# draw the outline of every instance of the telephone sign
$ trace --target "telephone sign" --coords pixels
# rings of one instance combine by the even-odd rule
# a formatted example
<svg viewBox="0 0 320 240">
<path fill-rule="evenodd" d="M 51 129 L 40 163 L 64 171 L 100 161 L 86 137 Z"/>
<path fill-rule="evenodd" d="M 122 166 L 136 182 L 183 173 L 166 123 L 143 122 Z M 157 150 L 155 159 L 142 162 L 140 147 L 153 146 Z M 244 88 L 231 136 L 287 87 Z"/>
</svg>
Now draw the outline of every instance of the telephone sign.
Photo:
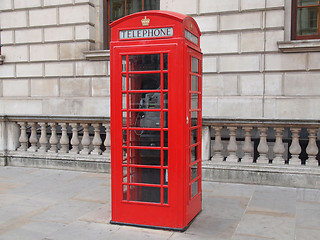
<svg viewBox="0 0 320 240">
<path fill-rule="evenodd" d="M 182 231 L 186 229 L 194 217 L 200 212 L 202 204 L 201 183 L 201 150 L 202 82 L 202 53 L 199 45 L 200 31 L 193 18 L 181 14 L 165 11 L 144 11 L 127 16 L 112 23 L 110 50 L 111 62 L 111 145 L 112 197 L 112 219 L 110 223 L 178 230 Z"/>
</svg>

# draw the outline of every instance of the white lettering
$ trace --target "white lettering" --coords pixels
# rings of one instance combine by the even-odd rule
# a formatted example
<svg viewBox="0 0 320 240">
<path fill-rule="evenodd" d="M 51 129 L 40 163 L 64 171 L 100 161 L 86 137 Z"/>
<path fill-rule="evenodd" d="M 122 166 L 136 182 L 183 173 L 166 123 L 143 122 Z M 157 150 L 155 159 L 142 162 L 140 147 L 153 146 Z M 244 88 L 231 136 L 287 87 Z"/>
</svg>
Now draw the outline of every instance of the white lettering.
<svg viewBox="0 0 320 240">
<path fill-rule="evenodd" d="M 145 29 L 125 30 L 123 30 L 119 31 L 119 39 L 130 39 L 149 38 L 164 37 L 168 37 L 173 36 L 173 28 L 171 27 L 169 28 L 163 28 Z"/>
</svg>

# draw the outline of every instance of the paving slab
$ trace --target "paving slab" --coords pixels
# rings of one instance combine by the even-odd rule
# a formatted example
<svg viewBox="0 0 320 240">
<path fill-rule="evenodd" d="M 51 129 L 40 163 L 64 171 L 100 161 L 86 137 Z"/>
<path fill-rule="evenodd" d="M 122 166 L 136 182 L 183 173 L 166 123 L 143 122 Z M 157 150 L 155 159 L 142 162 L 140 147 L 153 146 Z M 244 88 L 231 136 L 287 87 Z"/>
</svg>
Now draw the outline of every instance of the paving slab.
<svg viewBox="0 0 320 240">
<path fill-rule="evenodd" d="M 292 240 L 319 239 L 320 233 L 320 190 L 301 188 L 289 188 L 244 184 L 238 184 L 211 182 L 203 182 L 203 209 L 184 233 L 178 232 L 114 225 L 110 224 L 111 212 L 111 185 L 110 174 L 81 172 L 60 170 L 16 167 L 0 167 L 0 240 L 63 240 L 67 239 L 88 240 L 124 239 L 181 240 L 211 239 L 216 240 L 260 240 L 267 239 Z"/>
</svg>

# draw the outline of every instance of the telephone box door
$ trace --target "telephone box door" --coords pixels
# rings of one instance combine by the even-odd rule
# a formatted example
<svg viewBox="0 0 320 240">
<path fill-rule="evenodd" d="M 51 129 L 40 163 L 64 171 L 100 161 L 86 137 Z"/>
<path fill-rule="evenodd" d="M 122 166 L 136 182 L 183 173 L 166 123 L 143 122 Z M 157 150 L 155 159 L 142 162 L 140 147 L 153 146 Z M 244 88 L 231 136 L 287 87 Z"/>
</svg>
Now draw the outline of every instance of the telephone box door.
<svg viewBox="0 0 320 240">
<path fill-rule="evenodd" d="M 177 151 L 182 152 L 175 143 L 183 140 L 183 135 L 175 125 L 174 121 L 179 119 L 182 109 L 180 104 L 173 99 L 183 92 L 183 88 L 177 88 L 173 86 L 174 80 L 178 75 L 179 69 L 173 71 L 177 53 L 175 44 L 161 46 L 154 46 L 138 51 L 133 47 L 123 47 L 115 48 L 116 62 L 120 63 L 115 82 L 112 86 L 114 91 L 119 93 L 116 97 L 119 111 L 112 112 L 114 118 L 120 120 L 112 123 L 114 129 L 122 129 L 112 133 L 118 136 L 112 139 L 112 144 L 116 144 L 122 150 L 115 159 L 122 159 L 122 161 L 113 162 L 113 174 L 117 174 L 113 187 L 116 191 L 115 201 L 120 202 L 112 210 L 112 221 L 116 223 L 124 222 L 141 225 L 161 226 L 166 227 L 178 226 L 182 221 L 176 211 L 182 211 L 182 206 L 176 203 L 182 202 L 183 181 L 178 173 L 185 166 L 174 157 Z M 114 126 L 121 123 L 119 127 Z"/>
</svg>

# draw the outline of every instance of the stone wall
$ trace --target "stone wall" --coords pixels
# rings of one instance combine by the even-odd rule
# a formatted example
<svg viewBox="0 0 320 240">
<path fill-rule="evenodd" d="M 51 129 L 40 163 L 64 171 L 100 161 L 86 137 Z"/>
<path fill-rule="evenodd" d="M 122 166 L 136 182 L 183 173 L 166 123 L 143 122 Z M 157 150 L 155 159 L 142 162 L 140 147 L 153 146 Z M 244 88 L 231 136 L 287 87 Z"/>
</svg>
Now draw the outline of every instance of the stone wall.
<svg viewBox="0 0 320 240">
<path fill-rule="evenodd" d="M 291 0 L 230 0 L 226 1 L 196 0 L 181 1 L 177 0 L 163 0 L 161 7 L 168 10 L 177 11 L 193 16 L 198 23 L 202 32 L 201 47 L 204 54 L 204 62 L 203 66 L 204 76 L 204 84 L 203 113 L 204 117 L 232 118 L 303 119 L 316 119 L 320 118 L 320 112 L 315 110 L 320 103 L 320 85 L 319 81 L 320 75 L 320 40 L 304 41 L 289 41 L 290 31 Z M 296 45 L 295 49 L 291 49 L 289 54 L 282 52 L 281 45 L 283 41 L 288 41 L 289 45 Z M 312 45 L 317 45 L 317 48 L 306 49 L 302 47 L 303 44 Z"/>
<path fill-rule="evenodd" d="M 320 65 L 319 41 L 289 42 L 289 44 L 298 44 L 290 53 L 284 52 L 279 42 L 287 41 L 290 34 L 290 0 L 230 0 L 226 1 L 198 0 L 161 0 L 161 9 L 181 12 L 193 16 L 198 23 L 202 32 L 201 44 L 204 55 L 203 69 L 204 79 L 203 116 L 211 118 L 240 118 L 249 119 L 253 118 L 282 119 L 319 119 L 320 112 L 315 110 L 320 103 L 319 91 Z M 102 0 L 1 0 L 0 13 L 2 53 L 5 57 L 4 65 L 0 65 L 0 114 L 17 115 L 80 115 L 109 116 L 109 61 L 88 61 L 82 52 L 102 49 Z M 314 52 L 299 46 L 302 44 L 315 44 L 319 48 L 313 48 Z"/>
<path fill-rule="evenodd" d="M 109 78 L 108 61 L 87 61 L 82 52 L 101 48 L 101 0 L 31 0 L 27 1 L 21 0 L 1 0 L 0 9 L 2 11 L 0 15 L 2 52 L 5 57 L 4 64 L 0 66 L 0 114 L 17 115 L 91 115 L 104 116 L 109 115 Z"/>
</svg>

